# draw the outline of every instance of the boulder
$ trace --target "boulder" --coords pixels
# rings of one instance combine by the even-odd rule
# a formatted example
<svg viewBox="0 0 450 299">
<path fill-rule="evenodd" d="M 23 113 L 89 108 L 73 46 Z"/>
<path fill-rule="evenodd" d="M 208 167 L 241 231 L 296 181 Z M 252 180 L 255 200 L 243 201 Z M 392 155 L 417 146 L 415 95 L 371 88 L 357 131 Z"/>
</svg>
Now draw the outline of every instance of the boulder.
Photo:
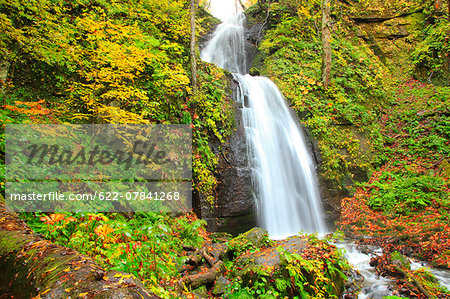
<svg viewBox="0 0 450 299">
<path fill-rule="evenodd" d="M 268 237 L 268 231 L 262 228 L 256 227 L 234 238 L 230 241 L 228 246 L 228 250 L 236 255 L 240 253 L 245 252 L 247 249 L 254 248 L 260 249 L 269 244 L 270 241 Z"/>
<path fill-rule="evenodd" d="M 240 267 L 251 266 L 249 267 L 260 266 L 264 267 L 266 271 L 267 270 L 271 269 L 272 272 L 275 269 L 279 268 L 281 260 L 279 252 L 277 248 L 282 248 L 286 251 L 290 253 L 301 254 L 305 248 L 307 244 L 307 240 L 301 237 L 293 237 L 286 240 L 280 241 L 275 244 L 271 247 L 257 252 L 242 255 L 237 259 L 236 264 Z M 243 268 L 243 272 L 248 269 Z"/>
<path fill-rule="evenodd" d="M 205 246 L 208 253 L 210 253 L 214 258 L 222 260 L 227 260 L 228 256 L 227 254 L 228 248 L 228 247 L 227 243 L 213 243 Z"/>
<path fill-rule="evenodd" d="M 320 250 L 325 257 L 319 255 L 315 257 L 312 264 L 306 261 L 310 259 L 308 252 L 310 252 L 313 243 L 308 243 L 308 238 L 297 236 L 285 240 L 279 241 L 268 248 L 264 248 L 256 252 L 243 254 L 236 259 L 235 275 L 241 278 L 244 284 L 251 285 L 252 283 L 263 282 L 271 283 L 284 280 L 289 284 L 295 294 L 302 296 L 307 292 L 311 295 L 315 294 L 313 289 L 308 290 L 307 288 L 299 287 L 298 282 L 294 282 L 292 275 L 293 271 L 304 279 L 304 285 L 316 285 L 323 284 L 323 278 L 318 278 L 324 274 L 329 280 L 325 297 L 330 298 L 336 296 L 338 299 L 343 293 L 345 284 L 344 279 L 339 272 L 334 270 L 324 271 L 330 266 L 329 262 L 333 263 L 333 268 L 342 270 L 339 265 L 335 254 L 331 260 L 329 258 L 334 248 L 321 244 Z M 326 266 L 324 269 L 324 259 L 328 259 Z M 300 257 L 305 254 L 306 252 L 306 257 Z M 317 260 L 317 265 L 313 262 Z M 279 288 L 276 284 L 274 288 Z M 281 289 L 278 291 L 287 291 Z"/>
<path fill-rule="evenodd" d="M 57 245 L 43 239 L 32 231 L 16 214 L 6 212 L 4 199 L 0 194 L 0 292 L 7 290 L 8 295 L 17 298 L 100 298 L 104 299 L 111 298 L 159 298 L 146 289 L 142 282 L 130 274 L 117 271 L 108 271 L 96 263 L 93 259 L 74 250 Z"/>
<path fill-rule="evenodd" d="M 260 71 L 257 69 L 259 68 L 253 67 L 250 69 L 250 73 L 248 73 L 252 76 L 260 76 Z"/>
<path fill-rule="evenodd" d="M 227 289 L 227 288 L 231 283 L 228 279 L 223 276 L 220 276 L 216 281 L 214 287 L 212 291 L 212 294 L 216 296 L 219 296 L 225 293 Z"/>
</svg>

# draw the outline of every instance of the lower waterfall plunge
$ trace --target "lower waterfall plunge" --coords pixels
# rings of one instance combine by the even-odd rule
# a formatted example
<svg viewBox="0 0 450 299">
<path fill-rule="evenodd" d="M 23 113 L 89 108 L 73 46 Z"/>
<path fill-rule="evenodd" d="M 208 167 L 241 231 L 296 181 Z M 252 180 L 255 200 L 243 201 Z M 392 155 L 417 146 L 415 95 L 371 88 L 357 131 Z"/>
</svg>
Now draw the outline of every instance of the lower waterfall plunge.
<svg viewBox="0 0 450 299">
<path fill-rule="evenodd" d="M 293 117 L 281 93 L 272 81 L 264 77 L 252 77 L 246 73 L 246 62 L 244 32 L 244 25 L 245 17 L 241 13 L 218 26 L 212 37 L 201 54 L 201 58 L 205 61 L 213 63 L 234 73 L 235 78 L 239 84 L 240 94 L 238 99 L 243 105 L 242 117 L 245 128 L 249 159 L 252 170 L 252 178 L 258 217 L 258 224 L 269 231 L 270 238 L 279 239 L 294 235 L 301 231 L 322 233 L 326 232 L 316 179 L 315 166 L 305 145 L 304 138 L 300 128 Z"/>
<path fill-rule="evenodd" d="M 296 234 L 301 230 L 309 232 L 324 232 L 325 228 L 315 176 L 314 165 L 305 145 L 302 133 L 293 118 L 280 92 L 274 83 L 267 78 L 236 74 L 235 76 L 240 85 L 241 93 L 240 101 L 245 104 L 242 113 L 249 150 L 249 158 L 253 171 L 252 177 L 254 185 L 257 206 L 258 222 L 262 227 L 266 228 L 272 238 L 282 238 Z"/>
</svg>

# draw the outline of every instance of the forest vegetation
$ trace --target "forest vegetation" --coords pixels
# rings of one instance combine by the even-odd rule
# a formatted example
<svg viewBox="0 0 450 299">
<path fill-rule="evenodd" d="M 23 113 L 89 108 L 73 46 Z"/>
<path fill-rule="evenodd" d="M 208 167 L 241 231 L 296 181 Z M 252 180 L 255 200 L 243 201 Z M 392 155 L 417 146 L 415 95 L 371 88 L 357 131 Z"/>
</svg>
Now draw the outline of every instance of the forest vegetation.
<svg viewBox="0 0 450 299">
<path fill-rule="evenodd" d="M 450 291 L 441 286 L 427 270 L 411 270 L 404 257 L 414 258 L 439 268 L 450 269 L 450 2 L 438 0 L 325 0 L 240 1 L 249 24 L 263 24 L 263 38 L 254 45 L 258 50 L 252 66 L 254 71 L 273 80 L 280 89 L 316 147 L 319 179 L 328 191 L 327 198 L 334 203 L 335 232 L 324 238 L 302 233 L 287 240 L 272 241 L 263 229 L 255 228 L 237 236 L 209 230 L 206 222 L 193 212 L 182 214 L 138 213 L 7 213 L 4 208 L 5 183 L 5 124 L 186 124 L 192 128 L 193 150 L 192 155 L 193 193 L 205 199 L 202 203 L 213 208 L 217 202 L 218 168 L 222 148 L 235 130 L 234 82 L 230 73 L 199 59 L 199 44 L 221 22 L 208 12 L 208 3 L 183 0 L 164 1 L 50 0 L 0 0 L 0 169 L 0 188 L 3 196 L 0 205 L 0 268 L 15 272 L 15 260 L 24 264 L 39 261 L 40 252 L 82 255 L 96 270 L 95 278 L 102 286 L 74 285 L 64 277 L 80 269 L 68 260 L 55 265 L 54 256 L 16 275 L 0 271 L 0 292 L 7 296 L 48 298 L 52 296 L 93 298 L 108 289 L 133 288 L 144 298 L 337 298 L 356 295 L 361 287 L 352 277 L 355 273 L 342 251 L 333 244 L 339 239 L 351 239 L 360 246 L 376 245 L 383 249 L 383 254 L 372 261 L 378 274 L 392 279 L 394 292 L 400 298 L 448 298 Z M 325 62 L 323 52 L 323 4 L 330 4 L 328 21 L 330 54 Z M 194 47 L 191 42 L 191 1 L 196 5 Z M 329 63 L 329 78 L 323 78 L 324 63 Z M 24 277 L 35 277 L 25 283 Z"/>
</svg>

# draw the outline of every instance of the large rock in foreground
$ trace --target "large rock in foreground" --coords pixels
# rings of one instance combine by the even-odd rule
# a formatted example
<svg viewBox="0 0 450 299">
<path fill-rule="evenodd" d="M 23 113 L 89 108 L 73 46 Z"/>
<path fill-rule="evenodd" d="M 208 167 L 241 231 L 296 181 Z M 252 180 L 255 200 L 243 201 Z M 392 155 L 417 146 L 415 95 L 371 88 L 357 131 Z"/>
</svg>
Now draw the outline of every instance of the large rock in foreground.
<svg viewBox="0 0 450 299">
<path fill-rule="evenodd" d="M 272 288 L 282 297 L 284 296 L 304 298 L 311 296 L 315 296 L 320 293 L 327 298 L 340 298 L 344 291 L 344 287 L 346 279 L 344 272 L 348 270 L 346 263 L 342 258 L 336 248 L 325 241 L 314 238 L 316 237 L 298 236 L 285 240 L 279 241 L 269 247 L 263 248 L 255 252 L 247 253 L 243 254 L 236 259 L 236 268 L 235 275 L 241 279 L 245 285 L 258 285 L 262 283 L 272 285 Z"/>
<path fill-rule="evenodd" d="M 148 291 L 142 283 L 130 274 L 114 271 L 105 271 L 89 257 L 82 255 L 74 250 L 53 244 L 36 235 L 33 231 L 14 214 L 6 212 L 4 199 L 0 194 L 0 292 L 6 292 L 15 298 L 30 298 L 36 296 L 40 298 L 100 298 L 104 299 L 111 298 L 159 298 Z"/>
<path fill-rule="evenodd" d="M 190 282 L 188 286 L 195 288 L 204 285 L 212 293 L 218 296 L 223 295 L 224 298 L 259 298 L 261 294 L 266 298 L 316 298 L 320 294 L 324 298 L 341 298 L 344 291 L 344 284 L 347 279 L 346 274 L 350 273 L 351 268 L 337 248 L 326 241 L 318 239 L 315 235 L 296 236 L 285 240 L 277 241 L 269 240 L 267 231 L 261 228 L 254 228 L 232 239 L 227 238 L 217 243 L 217 239 L 191 254 L 189 261 L 193 261 L 195 256 L 201 253 L 204 258 L 195 258 L 198 263 L 190 270 L 189 275 L 181 280 Z M 223 271 L 218 271 L 221 266 Z"/>
</svg>

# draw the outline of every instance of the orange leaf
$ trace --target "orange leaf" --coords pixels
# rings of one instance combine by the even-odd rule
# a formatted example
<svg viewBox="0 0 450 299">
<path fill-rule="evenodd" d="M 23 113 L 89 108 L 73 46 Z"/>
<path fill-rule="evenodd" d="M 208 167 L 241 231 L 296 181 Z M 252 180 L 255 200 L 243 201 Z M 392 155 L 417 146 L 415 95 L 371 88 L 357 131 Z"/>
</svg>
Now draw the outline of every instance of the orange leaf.
<svg viewBox="0 0 450 299">
<path fill-rule="evenodd" d="M 110 233 L 114 232 L 114 229 L 105 225 L 99 225 L 94 231 L 97 235 L 101 237 L 105 237 Z"/>
<path fill-rule="evenodd" d="M 42 221 L 46 223 L 47 224 L 54 224 L 58 222 L 59 222 L 65 218 L 65 216 L 64 214 L 56 213 L 57 214 L 52 214 L 49 216 L 44 216 L 40 218 L 40 221 Z"/>
</svg>

